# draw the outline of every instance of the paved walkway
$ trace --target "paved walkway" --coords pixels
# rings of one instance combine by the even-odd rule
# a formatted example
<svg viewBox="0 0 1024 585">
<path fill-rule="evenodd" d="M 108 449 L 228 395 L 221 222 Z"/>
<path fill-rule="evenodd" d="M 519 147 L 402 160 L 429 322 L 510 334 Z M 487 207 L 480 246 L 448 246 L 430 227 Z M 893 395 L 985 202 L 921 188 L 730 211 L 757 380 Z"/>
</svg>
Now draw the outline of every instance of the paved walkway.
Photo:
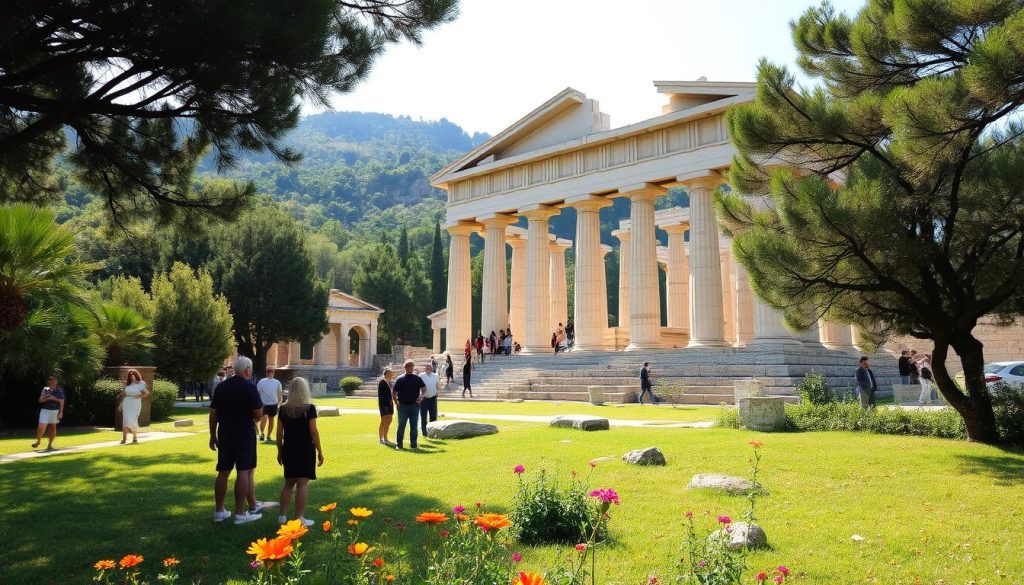
<svg viewBox="0 0 1024 585">
<path fill-rule="evenodd" d="M 59 448 L 52 451 L 38 450 L 0 456 L 0 464 L 23 460 L 50 456 L 58 454 L 75 453 L 101 448 L 119 446 L 120 440 L 107 441 L 87 444 L 64 448 Z M 139 443 L 195 435 L 191 432 L 173 432 L 156 431 L 152 432 L 139 432 Z"/>
<path fill-rule="evenodd" d="M 562 415 L 517 415 L 474 413 L 466 413 L 445 411 L 439 414 L 439 418 L 456 419 L 475 419 L 494 420 L 514 422 L 527 422 L 548 424 L 555 418 Z M 610 426 L 619 427 L 630 427 L 634 428 L 645 427 L 670 428 L 711 428 L 716 424 L 712 421 L 699 421 L 691 422 L 660 420 L 631 420 L 609 419 Z M 343 414 L 378 414 L 378 410 L 374 409 L 342 408 L 338 407 L 339 412 Z"/>
</svg>

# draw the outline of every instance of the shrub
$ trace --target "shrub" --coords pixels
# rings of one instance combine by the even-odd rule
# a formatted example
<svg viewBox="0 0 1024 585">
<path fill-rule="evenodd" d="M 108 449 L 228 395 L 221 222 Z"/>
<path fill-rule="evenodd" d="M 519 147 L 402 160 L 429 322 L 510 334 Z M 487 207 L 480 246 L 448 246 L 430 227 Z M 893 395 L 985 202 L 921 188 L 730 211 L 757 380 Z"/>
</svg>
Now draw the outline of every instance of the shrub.
<svg viewBox="0 0 1024 585">
<path fill-rule="evenodd" d="M 797 390 L 803 401 L 813 404 L 826 404 L 832 402 L 833 398 L 829 387 L 821 374 L 812 371 L 806 374 L 802 382 L 797 386 Z"/>
<path fill-rule="evenodd" d="M 563 490 L 558 481 L 543 470 L 532 479 L 525 479 L 518 467 L 519 483 L 510 517 L 513 524 L 513 536 L 525 544 L 575 543 L 582 541 L 593 527 L 594 510 L 592 501 L 588 499 L 588 483 L 574 477 Z"/>
<path fill-rule="evenodd" d="M 798 405 L 786 405 L 787 430 L 796 431 L 865 431 L 881 434 L 927 436 L 942 438 L 965 439 L 966 434 L 961 417 L 955 410 L 948 408 L 933 410 L 911 410 L 896 408 L 879 408 L 864 410 L 855 402 L 834 402 L 826 404 L 815 404 L 804 402 Z M 716 425 L 723 428 L 740 428 L 738 409 L 723 409 Z"/>
<path fill-rule="evenodd" d="M 1013 444 L 1024 445 L 1024 387 L 999 383 L 992 390 L 992 400 L 998 431 L 1002 441 Z"/>
<path fill-rule="evenodd" d="M 340 380 L 340 388 L 346 395 L 350 396 L 363 384 L 363 380 L 361 378 L 354 376 L 346 376 Z"/>
<path fill-rule="evenodd" d="M 178 390 L 177 385 L 172 382 L 161 379 L 156 379 L 153 384 L 151 399 L 151 421 L 160 421 L 169 419 L 173 411 L 174 405 L 178 396 Z"/>
<path fill-rule="evenodd" d="M 739 412 L 738 408 L 733 408 L 721 407 L 716 424 L 717 427 L 726 428 L 738 429 L 740 426 Z"/>
<path fill-rule="evenodd" d="M 73 425 L 90 425 L 110 427 L 114 425 L 116 409 L 123 386 L 122 381 L 104 378 L 100 378 L 91 383 L 68 391 L 67 399 L 65 423 Z"/>
</svg>

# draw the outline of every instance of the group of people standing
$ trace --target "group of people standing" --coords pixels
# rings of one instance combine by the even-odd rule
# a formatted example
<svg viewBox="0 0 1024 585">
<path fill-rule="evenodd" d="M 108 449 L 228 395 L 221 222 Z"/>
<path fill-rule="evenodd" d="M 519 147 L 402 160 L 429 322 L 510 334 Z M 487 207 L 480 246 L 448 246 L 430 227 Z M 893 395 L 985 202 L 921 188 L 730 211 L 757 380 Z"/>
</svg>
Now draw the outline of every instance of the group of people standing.
<svg viewBox="0 0 1024 585">
<path fill-rule="evenodd" d="M 55 451 L 54 444 L 57 433 L 57 427 L 63 418 L 66 401 L 65 391 L 58 383 L 58 376 L 54 374 L 48 377 L 47 385 L 42 389 L 38 398 L 39 412 L 36 439 L 32 446 L 33 450 L 39 446 L 45 434 L 48 438 L 48 445 L 45 451 Z M 139 418 L 142 411 L 143 400 L 152 392 L 136 369 L 128 369 L 121 393 L 118 399 L 117 411 L 122 415 L 122 437 L 120 444 L 127 444 L 128 434 L 132 435 L 132 444 L 138 444 Z"/>
<path fill-rule="evenodd" d="M 573 347 L 574 343 L 574 326 L 573 322 L 570 318 L 565 325 L 559 322 L 556 329 L 552 334 L 551 345 L 556 355 L 561 351 L 567 351 Z"/>
<path fill-rule="evenodd" d="M 928 405 L 932 403 L 934 390 L 932 386 L 933 378 L 931 367 L 931 356 L 927 354 L 919 356 L 916 350 L 902 350 L 898 363 L 899 374 L 901 378 L 901 383 L 905 385 L 919 384 L 921 388 L 919 398 L 919 405 Z"/>
<path fill-rule="evenodd" d="M 405 428 L 409 427 L 409 441 L 411 449 L 418 449 L 419 430 L 426 436 L 428 422 L 436 421 L 438 416 L 438 393 L 440 380 L 434 369 L 433 363 L 425 367 L 425 373 L 414 372 L 415 364 L 411 359 L 404 363 L 405 374 L 396 378 L 396 372 L 391 368 L 386 368 L 378 385 L 378 403 L 381 420 L 378 433 L 379 443 L 400 450 L 404 449 Z M 397 443 L 393 443 L 388 439 L 389 429 L 396 411 L 398 415 Z M 450 370 L 454 367 L 448 355 L 447 361 L 450 381 Z M 467 360 L 464 369 L 470 365 Z"/>
<path fill-rule="evenodd" d="M 519 344 L 515 342 L 510 328 L 508 329 L 502 329 L 497 332 L 492 330 L 489 335 L 484 335 L 484 331 L 479 331 L 475 338 L 467 339 L 466 346 L 466 359 L 470 359 L 474 350 L 478 359 L 482 364 L 485 355 L 511 355 L 519 353 L 521 348 Z"/>
</svg>

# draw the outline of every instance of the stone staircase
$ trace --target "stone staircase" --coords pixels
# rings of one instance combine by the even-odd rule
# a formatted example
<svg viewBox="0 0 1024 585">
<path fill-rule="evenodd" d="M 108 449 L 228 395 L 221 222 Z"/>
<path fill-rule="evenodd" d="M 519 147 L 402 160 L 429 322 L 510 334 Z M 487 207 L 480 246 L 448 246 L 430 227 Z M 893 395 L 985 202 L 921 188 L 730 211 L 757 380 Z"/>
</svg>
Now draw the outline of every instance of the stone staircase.
<svg viewBox="0 0 1024 585">
<path fill-rule="evenodd" d="M 483 364 L 475 364 L 473 375 L 473 395 L 475 399 L 496 400 L 536 400 L 589 401 L 588 386 L 601 386 L 606 402 L 628 402 L 636 400 L 639 389 L 639 371 L 644 361 L 650 361 L 655 394 L 662 400 L 683 404 L 717 404 L 734 402 L 733 381 L 755 379 L 762 382 L 765 394 L 798 399 L 795 387 L 810 370 L 821 373 L 834 392 L 853 387 L 858 354 L 829 350 L 820 346 L 788 345 L 768 345 L 750 348 L 702 348 L 655 350 L 636 352 L 576 352 L 540 355 L 486 356 Z M 878 378 L 880 393 L 885 396 L 899 380 L 895 358 L 887 353 L 873 356 L 872 368 Z M 461 354 L 456 363 L 456 380 L 450 389 L 442 389 L 442 394 L 461 395 Z M 376 396 L 376 379 L 360 388 L 356 395 Z"/>
</svg>

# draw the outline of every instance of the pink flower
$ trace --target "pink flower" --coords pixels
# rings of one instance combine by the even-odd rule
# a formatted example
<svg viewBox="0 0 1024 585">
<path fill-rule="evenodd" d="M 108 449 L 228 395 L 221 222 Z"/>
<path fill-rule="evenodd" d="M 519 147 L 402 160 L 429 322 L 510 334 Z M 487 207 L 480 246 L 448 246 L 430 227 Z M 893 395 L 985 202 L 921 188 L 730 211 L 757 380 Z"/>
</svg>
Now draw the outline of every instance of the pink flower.
<svg viewBox="0 0 1024 585">
<path fill-rule="evenodd" d="M 619 496 L 615 490 L 610 488 L 606 488 L 604 489 L 600 489 L 594 490 L 589 494 L 590 496 L 598 499 L 607 504 L 613 503 L 619 506 L 620 502 Z"/>
<path fill-rule="evenodd" d="M 726 524 L 730 524 L 732 519 L 728 516 L 721 515 L 717 516 L 717 518 L 718 523 Z"/>
<path fill-rule="evenodd" d="M 511 557 L 513 562 L 517 563 L 521 562 L 523 557 L 522 557 L 521 553 L 517 552 L 514 552 Z"/>
<path fill-rule="evenodd" d="M 785 578 L 782 574 L 777 574 L 774 579 L 774 580 L 777 585 L 781 585 L 784 582 Z"/>
<path fill-rule="evenodd" d="M 442 530 L 439 534 L 441 538 L 447 538 L 450 534 L 448 530 Z"/>
<path fill-rule="evenodd" d="M 762 571 L 762 572 L 757 573 L 756 577 L 755 578 L 759 584 L 763 584 L 764 581 L 768 578 L 766 573 Z"/>
<path fill-rule="evenodd" d="M 516 475 L 520 475 L 524 473 L 525 472 L 525 468 L 522 464 L 518 465 L 514 468 L 514 472 Z"/>
<path fill-rule="evenodd" d="M 648 580 L 648 584 L 651 585 L 656 585 L 660 582 L 659 581 L 656 576 L 650 576 Z"/>
<path fill-rule="evenodd" d="M 260 562 L 256 561 L 252 561 L 250 564 L 250 568 L 253 569 L 258 569 L 260 566 Z"/>
<path fill-rule="evenodd" d="M 483 507 L 483 503 L 478 501 L 476 502 L 475 503 L 475 507 L 478 508 L 478 509 Z"/>
<path fill-rule="evenodd" d="M 688 518 L 688 519 L 693 517 L 693 512 L 689 510 L 685 513 L 686 518 Z"/>
<path fill-rule="evenodd" d="M 699 568 L 704 568 L 707 566 L 707 562 L 704 560 L 700 560 L 697 564 Z"/>
<path fill-rule="evenodd" d="M 584 552 L 587 548 L 587 544 L 583 543 L 579 543 L 575 545 L 575 549 L 579 552 Z"/>
<path fill-rule="evenodd" d="M 458 505 L 453 508 L 453 512 L 456 514 L 460 514 L 464 513 L 466 510 L 465 506 Z"/>
<path fill-rule="evenodd" d="M 588 465 L 592 468 L 590 469 L 596 468 L 597 464 L 596 462 L 592 461 L 588 463 L 590 464 Z"/>
<path fill-rule="evenodd" d="M 787 566 L 782 565 L 780 565 L 776 567 L 777 572 L 784 576 L 788 576 L 790 572 L 790 571 Z"/>
</svg>

